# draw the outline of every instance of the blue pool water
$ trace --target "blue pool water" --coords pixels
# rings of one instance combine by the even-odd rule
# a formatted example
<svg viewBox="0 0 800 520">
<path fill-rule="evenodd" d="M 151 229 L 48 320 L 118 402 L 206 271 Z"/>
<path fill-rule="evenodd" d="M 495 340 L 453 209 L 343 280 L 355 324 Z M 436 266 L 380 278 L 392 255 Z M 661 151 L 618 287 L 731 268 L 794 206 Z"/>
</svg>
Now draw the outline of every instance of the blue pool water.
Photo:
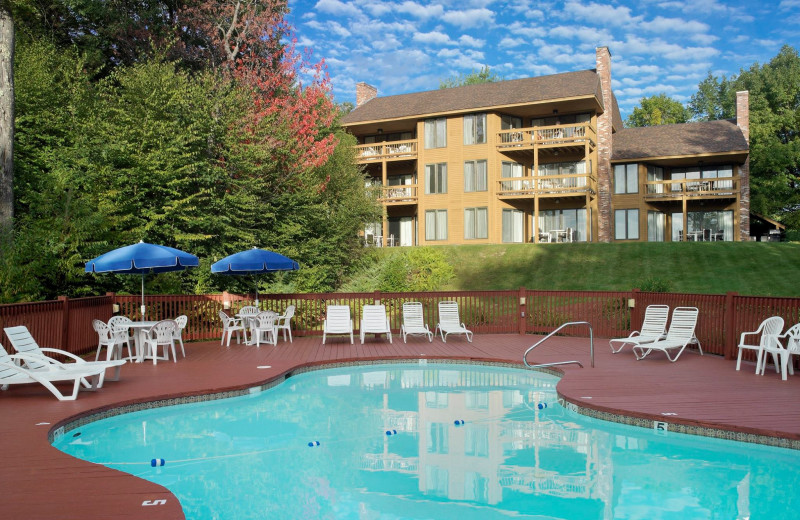
<svg viewBox="0 0 800 520">
<path fill-rule="evenodd" d="M 57 448 L 76 457 L 112 467 L 165 486 L 178 497 L 188 519 L 460 519 L 528 518 L 545 519 L 795 519 L 800 513 L 800 454 L 796 451 L 636 428 L 590 419 L 560 407 L 556 401 L 555 376 L 509 368 L 433 363 L 376 365 L 322 370 L 297 375 L 269 390 L 243 397 L 136 412 L 94 422 L 60 436 L 54 443 Z"/>
</svg>

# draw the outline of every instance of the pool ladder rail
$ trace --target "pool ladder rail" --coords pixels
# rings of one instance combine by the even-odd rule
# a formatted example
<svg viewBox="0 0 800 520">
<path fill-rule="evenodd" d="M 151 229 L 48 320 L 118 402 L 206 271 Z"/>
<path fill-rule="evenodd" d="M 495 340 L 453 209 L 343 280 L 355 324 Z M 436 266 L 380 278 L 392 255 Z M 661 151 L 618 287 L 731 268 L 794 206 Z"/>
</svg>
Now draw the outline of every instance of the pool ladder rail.
<svg viewBox="0 0 800 520">
<path fill-rule="evenodd" d="M 593 331 L 590 323 L 585 321 L 578 321 L 576 322 L 568 322 L 561 325 L 536 343 L 527 349 L 523 357 L 523 361 L 526 367 L 531 368 L 545 368 L 560 365 L 577 364 L 583 369 L 583 364 L 577 360 L 531 365 L 527 362 L 527 356 L 533 349 L 547 340 L 566 327 L 576 325 L 587 325 L 589 329 L 590 350 L 591 362 L 591 366 L 593 369 L 595 365 L 594 360 L 593 335 Z"/>
</svg>

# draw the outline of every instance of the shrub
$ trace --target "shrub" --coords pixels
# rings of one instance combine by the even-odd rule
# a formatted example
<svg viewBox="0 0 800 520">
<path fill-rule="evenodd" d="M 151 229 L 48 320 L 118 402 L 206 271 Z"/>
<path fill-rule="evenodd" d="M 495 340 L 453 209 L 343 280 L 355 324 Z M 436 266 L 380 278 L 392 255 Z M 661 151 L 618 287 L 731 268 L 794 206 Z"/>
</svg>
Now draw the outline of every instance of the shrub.
<svg viewBox="0 0 800 520">
<path fill-rule="evenodd" d="M 651 292 L 662 293 L 671 292 L 672 288 L 672 284 L 667 280 L 662 279 L 651 276 L 640 280 L 637 283 L 636 288 L 644 292 Z"/>
</svg>

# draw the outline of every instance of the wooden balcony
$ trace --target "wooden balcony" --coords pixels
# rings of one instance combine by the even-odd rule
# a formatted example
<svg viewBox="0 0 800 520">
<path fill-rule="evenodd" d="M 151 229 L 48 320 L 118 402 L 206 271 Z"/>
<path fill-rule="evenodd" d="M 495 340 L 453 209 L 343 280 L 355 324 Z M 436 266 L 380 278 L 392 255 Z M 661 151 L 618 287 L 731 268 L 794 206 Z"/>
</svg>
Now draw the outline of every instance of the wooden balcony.
<svg viewBox="0 0 800 520">
<path fill-rule="evenodd" d="M 558 153 L 589 153 L 595 149 L 597 140 L 596 130 L 589 123 L 575 124 L 505 130 L 497 134 L 497 150 L 506 153 L 532 154 L 536 151 Z"/>
<path fill-rule="evenodd" d="M 382 161 L 411 160 L 416 160 L 417 156 L 417 140 L 405 140 L 403 141 L 396 141 L 358 145 L 356 147 L 358 163 L 362 164 Z"/>
<path fill-rule="evenodd" d="M 673 200 L 707 198 L 735 198 L 739 191 L 739 177 L 720 177 L 720 178 L 667 180 L 663 181 L 646 181 L 645 186 L 645 199 L 650 201 L 661 200 Z"/>
<path fill-rule="evenodd" d="M 385 205 L 397 206 L 402 205 L 412 205 L 417 204 L 418 200 L 417 190 L 419 186 L 415 185 L 404 185 L 400 186 L 393 186 L 383 187 L 381 196 L 379 200 Z"/>
<path fill-rule="evenodd" d="M 505 199 L 514 199 L 540 197 L 558 197 L 595 195 L 596 180 L 592 174 L 583 173 L 579 174 L 558 175 L 505 178 L 497 181 L 498 185 L 497 192 L 499 197 Z"/>
</svg>

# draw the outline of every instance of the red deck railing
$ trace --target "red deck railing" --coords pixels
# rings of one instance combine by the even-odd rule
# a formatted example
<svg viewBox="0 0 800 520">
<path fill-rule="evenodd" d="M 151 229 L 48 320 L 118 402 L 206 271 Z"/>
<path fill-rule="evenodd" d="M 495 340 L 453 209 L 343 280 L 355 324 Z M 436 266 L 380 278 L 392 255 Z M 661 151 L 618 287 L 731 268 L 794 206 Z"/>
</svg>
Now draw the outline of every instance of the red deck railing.
<svg viewBox="0 0 800 520">
<path fill-rule="evenodd" d="M 422 301 L 425 318 L 432 331 L 436 327 L 438 301 L 453 300 L 458 301 L 461 319 L 475 334 L 512 333 L 545 335 L 567 321 L 587 321 L 591 323 L 596 338 L 621 337 L 640 327 L 646 306 L 652 304 L 698 307 L 700 314 L 696 334 L 706 353 L 736 357 L 740 332 L 754 330 L 764 318 L 775 315 L 783 317 L 787 327 L 800 321 L 800 298 L 739 296 L 735 293 L 721 295 L 627 292 L 539 291 L 521 288 L 517 290 L 396 293 L 336 293 L 260 295 L 260 307 L 283 313 L 289 305 L 297 306 L 292 328 L 295 335 L 321 335 L 326 306 L 332 304 L 351 306 L 355 329 L 360 327 L 361 306 L 378 300 L 386 306 L 392 328 L 399 332 L 402 321 L 402 303 L 409 301 Z M 104 296 L 71 299 L 64 297 L 54 301 L 0 305 L 0 327 L 26 325 L 40 345 L 60 348 L 81 355 L 96 349 L 97 337 L 91 326 L 92 319 L 108 320 L 114 313 L 114 306 L 118 304 L 120 314 L 139 320 L 139 297 L 135 295 L 117 295 L 110 293 Z M 252 304 L 252 296 L 223 293 L 207 295 L 147 295 L 147 320 L 156 320 L 188 315 L 189 321 L 183 337 L 188 340 L 212 340 L 221 336 L 220 309 L 234 315 L 242 306 Z M 584 327 L 564 330 L 565 335 L 585 336 L 587 332 Z"/>
</svg>

